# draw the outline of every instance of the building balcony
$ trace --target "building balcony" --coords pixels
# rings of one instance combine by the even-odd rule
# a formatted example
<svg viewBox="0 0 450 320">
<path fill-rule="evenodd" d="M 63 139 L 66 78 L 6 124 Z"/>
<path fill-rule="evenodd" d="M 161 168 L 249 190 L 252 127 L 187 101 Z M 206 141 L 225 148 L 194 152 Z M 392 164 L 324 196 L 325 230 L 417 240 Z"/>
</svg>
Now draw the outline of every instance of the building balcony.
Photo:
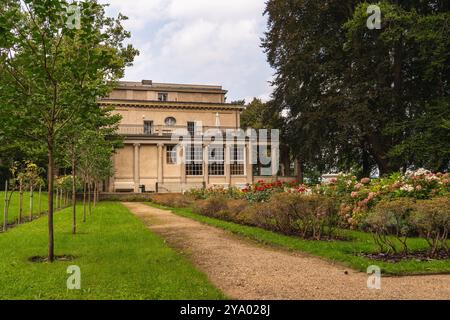
<svg viewBox="0 0 450 320">
<path fill-rule="evenodd" d="M 124 124 L 119 126 L 118 133 L 123 136 L 130 137 L 171 137 L 174 133 L 181 136 L 196 135 L 202 135 L 208 132 L 213 133 L 218 131 L 222 134 L 224 134 L 229 130 L 235 130 L 238 128 L 232 127 L 227 127 L 205 126 L 193 128 L 189 128 L 186 126 L 175 126 L 155 125 L 151 126 L 141 125 L 128 125 Z"/>
</svg>

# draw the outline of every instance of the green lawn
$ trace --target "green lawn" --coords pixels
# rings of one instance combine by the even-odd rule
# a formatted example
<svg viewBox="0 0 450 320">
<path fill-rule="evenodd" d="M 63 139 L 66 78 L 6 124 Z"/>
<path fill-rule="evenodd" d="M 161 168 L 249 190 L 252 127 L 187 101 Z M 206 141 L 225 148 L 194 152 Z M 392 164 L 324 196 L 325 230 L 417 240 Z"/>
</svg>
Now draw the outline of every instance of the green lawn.
<svg viewBox="0 0 450 320">
<path fill-rule="evenodd" d="M 74 237 L 71 233 L 71 209 L 66 209 L 55 215 L 56 255 L 73 255 L 76 259 L 70 262 L 42 263 L 32 263 L 27 260 L 33 256 L 45 256 L 47 245 L 47 221 L 45 217 L 10 230 L 6 233 L 0 234 L 0 300 L 5 299 L 131 299 L 135 300 L 146 299 L 225 299 L 224 295 L 210 283 L 205 275 L 194 268 L 186 259 L 164 244 L 163 240 L 149 231 L 144 224 L 119 203 L 109 203 L 105 202 L 98 205 L 87 223 L 79 223 L 79 234 Z M 81 267 L 81 291 L 67 291 L 66 282 L 68 278 L 67 269 L 71 264 Z"/>
<path fill-rule="evenodd" d="M 179 208 L 166 208 L 179 215 L 210 225 L 220 228 L 261 243 L 309 253 L 366 273 L 368 266 L 375 265 L 379 266 L 384 274 L 396 275 L 417 274 L 446 273 L 450 273 L 450 260 L 432 261 L 407 261 L 392 263 L 371 260 L 363 257 L 357 256 L 358 253 L 363 253 L 376 252 L 378 248 L 374 242 L 372 236 L 366 233 L 346 230 L 341 231 L 342 235 L 351 238 L 353 241 L 337 241 L 333 242 L 319 241 L 309 241 L 294 237 L 285 236 L 256 227 L 245 226 L 208 217 L 193 213 L 191 209 Z M 411 239 L 409 245 L 412 250 L 417 250 L 427 248 L 426 240 L 421 239 Z M 165 208 L 154 204 L 148 204 L 161 208 Z"/>
<path fill-rule="evenodd" d="M 8 223 L 13 223 L 17 222 L 18 217 L 19 213 L 19 192 L 14 192 L 9 206 L 8 219 Z M 22 218 L 28 218 L 30 214 L 30 192 L 25 192 L 23 196 L 23 211 Z M 3 225 L 4 217 L 4 192 L 0 192 L 0 227 L 4 226 Z M 33 198 L 33 215 L 39 215 L 39 197 L 38 192 L 35 192 Z M 46 212 L 48 207 L 48 197 L 46 192 L 41 194 L 41 212 Z"/>
</svg>

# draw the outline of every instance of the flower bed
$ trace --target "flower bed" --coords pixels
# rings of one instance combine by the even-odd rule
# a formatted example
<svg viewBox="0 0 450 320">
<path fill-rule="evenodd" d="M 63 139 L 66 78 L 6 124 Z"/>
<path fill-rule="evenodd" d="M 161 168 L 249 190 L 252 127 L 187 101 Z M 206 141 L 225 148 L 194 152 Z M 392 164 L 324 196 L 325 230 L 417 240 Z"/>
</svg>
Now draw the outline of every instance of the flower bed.
<svg viewBox="0 0 450 320">
<path fill-rule="evenodd" d="M 315 191 L 321 194 L 325 194 L 339 200 L 340 204 L 340 214 L 344 223 L 349 227 L 354 229 L 361 228 L 368 214 L 380 201 L 385 200 L 389 201 L 402 198 L 407 198 L 417 200 L 431 199 L 433 198 L 450 196 L 450 187 L 448 174 L 434 174 L 423 169 L 413 172 L 408 172 L 404 175 L 398 174 L 394 174 L 386 178 L 376 179 L 372 180 L 368 178 L 363 179 L 359 182 L 355 177 L 342 175 L 337 179 L 327 184 L 316 186 Z"/>
<path fill-rule="evenodd" d="M 397 173 L 386 178 L 376 179 L 365 178 L 358 181 L 355 176 L 343 175 L 326 183 L 314 186 L 308 186 L 294 181 L 289 183 L 277 182 L 268 183 L 260 181 L 243 189 L 235 188 L 213 187 L 205 189 L 195 189 L 186 193 L 196 199 L 207 199 L 213 197 L 222 196 L 232 199 L 241 199 L 254 203 L 267 201 L 276 193 L 295 193 L 307 195 L 315 194 L 328 196 L 336 200 L 340 207 L 339 213 L 343 224 L 354 229 L 359 228 L 366 218 L 369 211 L 382 200 L 392 200 L 400 198 L 409 198 L 419 200 L 450 196 L 450 182 L 448 173 L 444 174 L 440 173 L 434 174 L 423 169 L 414 172 L 410 171 L 403 175 Z"/>
<path fill-rule="evenodd" d="M 443 252 L 448 252 L 448 232 L 450 228 L 450 187 L 448 174 L 434 173 L 421 169 L 408 172 L 404 175 L 394 174 L 386 178 L 376 179 L 365 178 L 360 180 L 350 175 L 342 175 L 335 179 L 319 185 L 309 186 L 295 182 L 268 182 L 260 181 L 243 189 L 218 187 L 192 190 L 182 196 L 189 200 L 178 199 L 174 202 L 179 207 L 193 207 L 195 212 L 203 215 L 247 225 L 256 226 L 287 235 L 294 235 L 306 239 L 324 240 L 337 238 L 335 230 L 339 228 L 358 230 L 371 232 L 382 253 L 389 255 L 411 255 L 408 249 L 408 238 L 419 236 L 427 240 L 430 248 L 428 252 L 429 256 L 442 256 Z M 161 204 L 167 204 L 159 198 Z"/>
<path fill-rule="evenodd" d="M 226 188 L 222 186 L 205 188 L 206 189 L 194 189 L 190 190 L 185 194 L 198 199 L 207 199 L 212 197 L 223 196 L 233 199 L 237 199 L 246 200 L 253 203 L 268 201 L 272 195 L 279 193 L 296 193 L 308 195 L 313 194 L 313 188 L 309 187 L 304 184 L 300 184 L 296 181 L 288 182 L 280 182 L 282 181 L 270 182 L 259 181 L 252 185 L 247 185 L 247 187 L 242 189 L 235 187 Z"/>
</svg>

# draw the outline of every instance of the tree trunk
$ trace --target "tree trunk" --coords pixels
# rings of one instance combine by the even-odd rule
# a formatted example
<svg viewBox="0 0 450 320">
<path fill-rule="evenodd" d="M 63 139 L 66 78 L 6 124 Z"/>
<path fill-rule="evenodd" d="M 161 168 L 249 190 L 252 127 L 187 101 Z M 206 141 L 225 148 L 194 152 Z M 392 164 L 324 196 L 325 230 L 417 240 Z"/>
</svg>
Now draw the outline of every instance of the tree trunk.
<svg viewBox="0 0 450 320">
<path fill-rule="evenodd" d="M 86 183 L 84 180 L 83 185 L 83 222 L 86 222 Z"/>
<path fill-rule="evenodd" d="M 54 186 L 54 163 L 53 144 L 53 140 L 49 138 L 48 147 L 48 262 L 54 262 L 54 220 L 53 222 L 54 214 L 53 190 Z"/>
<path fill-rule="evenodd" d="M 34 206 L 33 199 L 33 186 L 31 186 L 30 189 L 30 221 L 34 220 L 33 219 L 33 204 Z"/>
<path fill-rule="evenodd" d="M 100 183 L 98 182 L 97 181 L 96 190 L 96 195 L 97 193 L 96 198 L 96 203 L 98 206 L 100 192 L 99 187 L 100 187 Z"/>
<path fill-rule="evenodd" d="M 96 201 L 97 205 L 98 205 L 100 193 L 100 188 L 99 190 L 100 186 L 100 182 L 97 182 L 96 191 L 97 195 L 96 196 Z"/>
<path fill-rule="evenodd" d="M 369 159 L 369 154 L 367 151 L 367 150 L 363 144 L 362 149 L 362 177 L 359 178 L 363 178 L 370 177 L 371 173 L 371 171 Z"/>
<path fill-rule="evenodd" d="M 282 144 L 280 148 L 281 148 L 281 162 L 283 167 L 284 173 L 283 171 L 282 176 L 287 177 L 291 175 L 290 169 L 291 161 L 291 156 L 290 158 L 291 152 L 289 146 Z"/>
<path fill-rule="evenodd" d="M 92 187 L 91 182 L 88 182 L 88 206 L 89 216 L 91 216 L 91 193 Z"/>
<path fill-rule="evenodd" d="M 61 210 L 64 206 L 63 201 L 64 197 L 63 193 L 63 189 L 60 189 L 59 195 L 60 194 L 59 209 Z"/>
<path fill-rule="evenodd" d="M 366 140 L 368 145 L 368 149 L 367 149 L 374 159 L 378 166 L 380 173 L 380 177 L 393 172 L 397 171 L 391 164 L 387 152 L 389 147 L 384 144 L 381 140 L 381 138 L 374 135 L 367 135 Z"/>
<path fill-rule="evenodd" d="M 295 171 L 296 177 L 298 181 L 298 182 L 303 184 L 304 180 L 304 176 L 303 172 L 302 161 L 298 158 L 296 158 L 295 161 Z"/>
<path fill-rule="evenodd" d="M 96 184 L 97 183 L 93 182 L 93 191 L 92 189 L 93 195 L 93 201 L 92 199 L 93 203 L 93 207 L 95 208 L 96 204 Z"/>
<path fill-rule="evenodd" d="M 76 221 L 76 163 L 75 156 L 72 160 L 72 217 L 72 233 L 75 234 L 76 234 L 77 229 L 76 231 L 77 226 Z"/>
<path fill-rule="evenodd" d="M 4 217 L 3 228 L 3 232 L 6 232 L 8 227 L 8 182 L 6 179 L 5 186 L 5 191 L 4 196 L 5 194 L 4 201 Z"/>
<path fill-rule="evenodd" d="M 97 205 L 98 199 L 98 182 L 95 182 L 94 185 L 94 209 Z"/>
<path fill-rule="evenodd" d="M 19 184 L 19 209 L 18 224 L 21 224 L 23 211 L 23 190 L 22 181 L 20 181 Z"/>
<path fill-rule="evenodd" d="M 55 201 L 55 208 L 58 209 L 59 195 L 59 190 L 60 189 L 56 188 Z"/>
<path fill-rule="evenodd" d="M 42 187 L 40 184 L 39 188 L 38 203 L 38 213 L 40 217 L 42 214 L 41 199 Z"/>
</svg>

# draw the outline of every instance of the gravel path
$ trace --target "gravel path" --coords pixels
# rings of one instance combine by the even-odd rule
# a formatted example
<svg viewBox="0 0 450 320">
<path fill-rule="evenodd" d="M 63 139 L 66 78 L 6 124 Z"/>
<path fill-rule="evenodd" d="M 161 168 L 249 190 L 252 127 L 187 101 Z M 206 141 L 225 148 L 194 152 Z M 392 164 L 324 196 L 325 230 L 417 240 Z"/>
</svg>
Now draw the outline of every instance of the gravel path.
<svg viewBox="0 0 450 320">
<path fill-rule="evenodd" d="M 267 300 L 342 299 L 450 299 L 450 275 L 398 277 L 382 278 L 382 290 L 368 290 L 367 285 L 367 275 L 302 253 L 293 253 L 257 244 L 219 229 L 173 214 L 169 211 L 153 208 L 141 203 L 124 203 L 135 215 L 142 219 L 151 230 L 164 238 L 169 245 L 186 254 L 199 269 L 208 275 L 210 281 L 230 297 L 236 299 Z"/>
</svg>

